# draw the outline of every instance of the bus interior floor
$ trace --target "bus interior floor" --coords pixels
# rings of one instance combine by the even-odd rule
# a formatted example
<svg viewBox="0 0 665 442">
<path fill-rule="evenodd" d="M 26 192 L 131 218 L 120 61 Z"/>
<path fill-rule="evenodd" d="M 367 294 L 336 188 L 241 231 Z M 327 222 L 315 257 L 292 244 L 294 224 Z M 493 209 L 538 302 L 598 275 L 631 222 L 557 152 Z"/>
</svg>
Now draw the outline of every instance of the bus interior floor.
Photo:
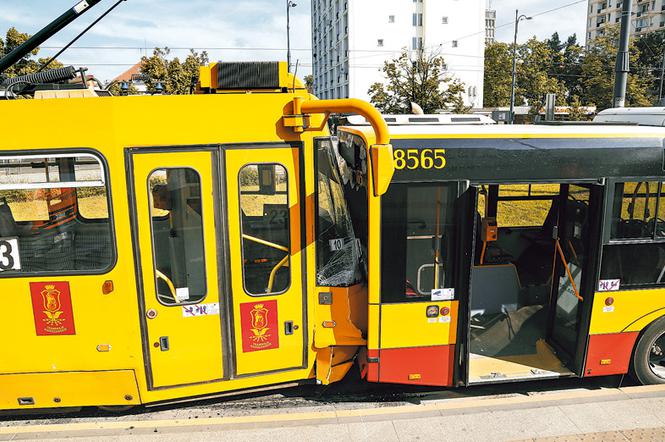
<svg viewBox="0 0 665 442">
<path fill-rule="evenodd" d="M 469 365 L 469 383 L 495 382 L 502 379 L 508 380 L 557 377 L 572 375 L 545 340 L 545 327 L 547 323 L 547 309 L 540 305 L 530 305 L 496 315 L 483 315 L 472 323 Z"/>
</svg>

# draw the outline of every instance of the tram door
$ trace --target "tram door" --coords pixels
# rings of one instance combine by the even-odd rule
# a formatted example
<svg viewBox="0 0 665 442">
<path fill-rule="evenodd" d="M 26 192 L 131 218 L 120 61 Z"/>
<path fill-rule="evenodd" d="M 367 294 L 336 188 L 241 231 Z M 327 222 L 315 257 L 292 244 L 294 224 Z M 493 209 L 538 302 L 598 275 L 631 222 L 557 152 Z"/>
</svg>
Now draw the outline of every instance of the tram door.
<svg viewBox="0 0 665 442">
<path fill-rule="evenodd" d="M 179 148 L 178 152 L 166 151 L 143 153 L 138 149 L 130 156 L 133 168 L 133 197 L 135 204 L 136 236 L 134 245 L 142 289 L 141 306 L 145 358 L 149 368 L 147 374 L 149 389 L 220 380 L 224 377 L 222 350 L 222 329 L 220 319 L 220 300 L 216 221 L 215 188 L 216 152 Z"/>
<path fill-rule="evenodd" d="M 307 327 L 304 305 L 302 258 L 299 149 L 290 147 L 253 147 L 246 149 L 226 148 L 225 160 L 231 275 L 234 359 L 235 371 L 238 376 L 305 367 L 305 343 Z"/>
</svg>

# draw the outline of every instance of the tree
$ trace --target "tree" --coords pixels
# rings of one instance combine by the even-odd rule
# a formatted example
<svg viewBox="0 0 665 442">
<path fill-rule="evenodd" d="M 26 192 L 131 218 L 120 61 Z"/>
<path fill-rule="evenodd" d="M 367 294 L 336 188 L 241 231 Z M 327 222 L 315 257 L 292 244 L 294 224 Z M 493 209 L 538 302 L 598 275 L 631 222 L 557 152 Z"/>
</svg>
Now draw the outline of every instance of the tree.
<svg viewBox="0 0 665 442">
<path fill-rule="evenodd" d="M 142 56 L 141 63 L 141 72 L 146 75 L 146 84 L 149 92 L 155 92 L 157 83 L 161 83 L 163 88 L 163 93 L 178 95 L 185 94 L 189 94 L 193 84 L 198 77 L 199 73 L 199 67 L 209 63 L 207 52 L 197 53 L 193 49 L 182 63 L 178 57 L 168 60 L 167 57 L 170 53 L 170 48 L 155 48 L 151 57 Z"/>
<path fill-rule="evenodd" d="M 651 93 L 654 99 L 654 103 L 658 100 L 660 93 L 660 85 L 661 71 L 665 54 L 665 30 L 659 30 L 659 31 L 647 33 L 639 37 L 635 40 L 635 45 L 638 51 L 635 69 L 640 75 L 649 75 L 652 79 L 652 84 L 650 88 Z M 665 90 L 662 95 L 665 96 Z"/>
<path fill-rule="evenodd" d="M 589 105 L 596 105 L 599 111 L 613 106 L 615 68 L 619 31 L 618 27 L 612 27 L 603 35 L 597 37 L 589 43 L 581 64 L 581 84 L 583 92 L 583 103 Z M 649 89 L 654 80 L 650 73 L 641 72 L 640 66 L 638 62 L 639 56 L 639 50 L 632 40 L 629 48 L 630 54 L 630 62 L 634 72 L 628 77 L 626 100 L 626 106 L 650 106 L 652 99 Z"/>
<path fill-rule="evenodd" d="M 21 59 L 14 65 L 3 73 L 9 77 L 25 75 L 37 72 L 50 58 L 36 58 L 40 50 L 39 48 L 36 48 Z M 19 32 L 16 28 L 12 27 L 6 33 L 4 41 L 0 36 L 0 53 L 8 54 L 29 39 L 31 35 Z M 59 68 L 63 66 L 60 62 L 54 61 L 49 66 L 50 69 Z"/>
<path fill-rule="evenodd" d="M 516 53 L 517 62 L 516 75 L 515 104 L 519 106 L 527 104 L 539 108 L 547 93 L 557 93 L 557 101 L 564 103 L 567 94 L 564 83 L 549 72 L 553 66 L 557 66 L 563 63 L 563 55 L 559 52 L 555 52 L 554 48 L 562 47 L 557 34 L 551 40 L 539 41 L 534 37 L 524 44 L 517 46 Z M 487 45 L 485 53 L 485 76 L 484 80 L 485 90 L 485 107 L 509 106 L 511 93 L 513 45 L 498 42 Z"/>
<path fill-rule="evenodd" d="M 309 74 L 311 75 L 306 75 L 304 78 L 305 86 L 309 93 L 313 93 L 314 87 L 314 79 L 313 75 Z"/>
<path fill-rule="evenodd" d="M 484 97 L 484 106 L 492 107 L 507 106 L 510 100 L 512 63 L 512 56 L 511 45 L 497 42 L 487 44 L 485 51 Z"/>
<path fill-rule="evenodd" d="M 465 85 L 460 81 L 446 74 L 446 66 L 443 58 L 433 53 L 427 54 L 423 51 L 419 51 L 413 60 L 406 49 L 398 58 L 385 62 L 382 70 L 387 80 L 387 84 L 377 82 L 372 85 L 368 91 L 372 103 L 382 112 L 395 114 L 410 113 L 412 101 L 421 106 L 425 113 L 434 113 L 442 109 L 448 109 L 459 113 L 468 112 L 469 108 L 465 106 L 462 95 L 465 90 Z"/>
<path fill-rule="evenodd" d="M 584 121 L 588 120 L 587 114 L 584 111 L 582 107 L 580 98 L 576 95 L 571 97 L 569 104 L 569 112 L 568 119 L 571 121 Z"/>
<path fill-rule="evenodd" d="M 566 94 L 565 85 L 547 70 L 554 64 L 557 56 L 548 43 L 544 41 L 540 41 L 533 37 L 524 44 L 519 46 L 517 50 L 519 60 L 516 85 L 516 104 L 540 107 L 544 102 L 546 94 L 553 93 L 557 95 L 557 104 L 565 104 Z"/>
</svg>

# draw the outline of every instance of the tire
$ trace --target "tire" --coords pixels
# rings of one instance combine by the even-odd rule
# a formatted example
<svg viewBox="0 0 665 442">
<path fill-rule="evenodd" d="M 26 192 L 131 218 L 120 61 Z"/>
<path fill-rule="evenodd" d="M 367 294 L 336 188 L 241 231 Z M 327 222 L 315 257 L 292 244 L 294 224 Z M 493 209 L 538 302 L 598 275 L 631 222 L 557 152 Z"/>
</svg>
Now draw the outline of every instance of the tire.
<svg viewBox="0 0 665 442">
<path fill-rule="evenodd" d="M 657 320 L 647 327 L 643 334 L 640 337 L 634 351 L 632 361 L 632 373 L 636 380 L 644 385 L 655 384 L 665 384 L 665 317 Z"/>
</svg>

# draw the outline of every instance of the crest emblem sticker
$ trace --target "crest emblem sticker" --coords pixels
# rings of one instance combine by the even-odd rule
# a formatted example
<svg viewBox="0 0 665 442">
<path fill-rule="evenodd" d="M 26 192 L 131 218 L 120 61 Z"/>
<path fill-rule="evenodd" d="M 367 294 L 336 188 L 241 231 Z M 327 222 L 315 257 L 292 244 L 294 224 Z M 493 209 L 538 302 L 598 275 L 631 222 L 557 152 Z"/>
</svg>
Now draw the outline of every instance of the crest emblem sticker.
<svg viewBox="0 0 665 442">
<path fill-rule="evenodd" d="M 241 304 L 240 306 L 242 329 L 242 342 L 243 352 L 252 352 L 279 348 L 279 337 L 278 320 L 277 301 L 273 300 L 272 301 L 254 302 Z"/>
<path fill-rule="evenodd" d="M 69 283 L 65 282 L 51 283 L 30 283 L 31 296 L 36 330 L 37 336 L 66 335 L 74 335 L 75 331 Z"/>
</svg>

